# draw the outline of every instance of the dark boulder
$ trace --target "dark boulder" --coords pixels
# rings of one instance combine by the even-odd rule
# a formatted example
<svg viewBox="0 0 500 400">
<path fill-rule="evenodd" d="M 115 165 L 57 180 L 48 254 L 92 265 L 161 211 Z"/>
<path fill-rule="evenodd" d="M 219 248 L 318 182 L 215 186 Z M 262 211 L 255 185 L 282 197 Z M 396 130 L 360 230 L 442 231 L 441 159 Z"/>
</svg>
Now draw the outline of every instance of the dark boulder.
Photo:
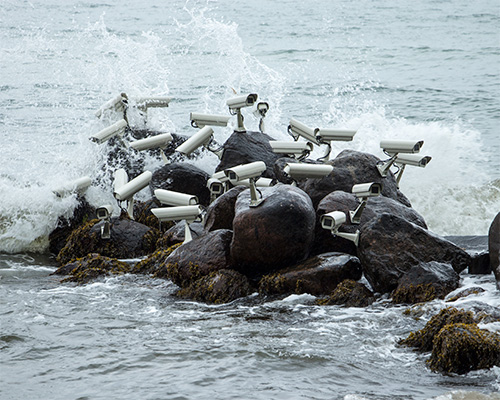
<svg viewBox="0 0 500 400">
<path fill-rule="evenodd" d="M 231 257 L 235 268 L 246 275 L 251 276 L 267 273 L 296 264 L 307 258 L 314 236 L 315 213 L 310 199 L 301 189 L 287 185 L 279 184 L 269 188 L 262 188 L 261 192 L 264 200 L 258 207 L 249 207 L 250 201 L 250 193 L 248 189 L 239 194 L 235 206 L 235 217 L 233 221 L 233 239 L 231 245 Z"/>
<path fill-rule="evenodd" d="M 97 253 L 104 256 L 123 259 L 143 256 L 153 252 L 156 248 L 156 243 L 160 235 L 159 231 L 129 219 L 124 219 L 117 217 L 113 217 L 110 223 L 110 231 L 111 235 L 110 239 L 101 239 L 101 233 L 102 221 L 94 220 L 73 231 L 68 240 L 64 248 L 58 253 L 57 260 L 61 265 L 77 258 L 82 257 L 89 253 Z"/>
<path fill-rule="evenodd" d="M 85 198 L 79 197 L 77 200 L 78 204 L 74 210 L 72 215 L 69 219 L 64 217 L 59 217 L 56 228 L 49 234 L 49 250 L 52 254 L 57 255 L 65 245 L 68 238 L 74 229 L 87 222 L 96 218 L 96 209 L 88 203 Z"/>
<path fill-rule="evenodd" d="M 275 161 L 279 158 L 278 154 L 274 153 L 269 143 L 272 138 L 265 133 L 249 131 L 243 132 L 234 132 L 223 145 L 224 150 L 219 164 L 216 168 L 216 172 L 224 170 L 241 164 L 245 164 L 257 161 L 262 161 L 266 164 L 267 169 L 261 176 L 273 179 L 275 178 L 273 168 Z"/>
<path fill-rule="evenodd" d="M 489 231 L 488 240 L 488 244 L 490 259 L 490 265 L 493 272 L 495 276 L 496 281 L 497 289 L 500 290 L 500 213 L 498 213 L 490 226 Z"/>
<path fill-rule="evenodd" d="M 485 251 L 480 253 L 471 254 L 471 262 L 468 269 L 469 274 L 480 275 L 487 275 L 492 273 L 490 258 L 490 254 Z"/>
<path fill-rule="evenodd" d="M 206 185 L 209 178 L 209 174 L 191 164 L 175 162 L 166 165 L 154 171 L 149 185 L 152 195 L 154 195 L 154 190 L 159 189 L 164 189 L 193 195 L 197 196 L 200 204 L 206 206 L 210 203 L 210 192 Z"/>
<path fill-rule="evenodd" d="M 470 262 L 470 255 L 452 243 L 439 236 L 400 217 L 388 214 L 382 214 L 365 224 L 362 229 L 358 249 L 358 255 L 362 264 L 365 276 L 375 291 L 383 293 L 390 292 L 396 288 L 400 278 L 414 266 L 422 262 L 436 261 L 451 264 L 454 270 L 458 273 L 466 269 Z"/>
<path fill-rule="evenodd" d="M 333 160 L 326 162 L 334 167 L 333 171 L 326 177 L 319 179 L 308 179 L 299 183 L 299 187 L 301 188 L 311 197 L 314 207 L 317 207 L 319 203 L 324 197 L 330 193 L 338 190 L 350 193 L 353 185 L 358 184 L 372 182 L 381 183 L 383 186 L 382 195 L 398 201 L 404 205 L 410 207 L 411 203 L 399 190 L 394 176 L 391 171 L 385 178 L 380 176 L 377 168 L 377 164 L 381 160 L 373 155 L 352 150 L 344 150 Z"/>
<path fill-rule="evenodd" d="M 164 233 L 162 237 L 158 240 L 157 245 L 158 248 L 165 249 L 169 248 L 174 245 L 179 243 L 183 243 L 185 239 L 185 222 L 181 221 L 173 226 Z M 198 222 L 194 222 L 196 223 L 191 223 L 189 228 L 193 239 L 200 237 L 204 234 L 203 224 Z"/>
<path fill-rule="evenodd" d="M 434 372 L 464 374 L 473 370 L 488 369 L 496 366 L 500 366 L 500 334 L 484 329 L 479 329 L 477 325 L 471 324 L 458 323 L 444 326 L 434 338 L 432 352 L 429 362 L 430 367 Z"/>
<path fill-rule="evenodd" d="M 293 183 L 293 179 L 286 175 L 283 170 L 287 163 L 295 163 L 299 162 L 294 158 L 286 157 L 279 157 L 275 162 L 273 168 L 274 174 L 277 181 L 286 184 L 291 184 Z"/>
<path fill-rule="evenodd" d="M 331 295 L 326 298 L 318 299 L 317 304 L 322 305 L 343 305 L 347 307 L 366 307 L 370 305 L 375 301 L 375 297 L 372 291 L 363 284 L 350 279 L 347 279 L 339 284 L 331 294 Z"/>
<path fill-rule="evenodd" d="M 232 231 L 228 230 L 218 230 L 206 234 L 189 242 L 183 244 L 179 247 L 166 259 L 164 264 L 156 271 L 156 277 L 164 277 L 169 279 L 182 288 L 187 287 L 197 280 L 215 271 L 230 268 L 229 248 L 232 237 Z"/>
<path fill-rule="evenodd" d="M 359 280 L 362 275 L 361 265 L 358 258 L 347 254 L 337 253 L 325 253 L 312 258 L 294 267 L 284 269 L 270 275 L 266 275 L 260 280 L 259 287 L 259 293 L 271 295 L 277 294 L 283 295 L 308 293 L 314 295 L 325 295 L 329 294 L 336 288 L 338 284 L 347 279 Z"/>
<path fill-rule="evenodd" d="M 133 267 L 130 272 L 134 274 L 147 274 L 155 276 L 157 272 L 161 270 L 166 260 L 175 249 L 179 247 L 182 243 L 178 243 L 166 249 L 158 250 L 147 257 L 136 263 Z"/>
<path fill-rule="evenodd" d="M 238 195 L 243 191 L 247 189 L 245 186 L 238 186 L 229 190 L 212 202 L 207 209 L 204 221 L 204 229 L 209 232 L 220 229 L 233 229 L 233 221 L 235 214 L 235 205 Z"/>
<path fill-rule="evenodd" d="M 433 261 L 429 262 L 422 262 L 414 266 L 399 279 L 398 285 L 392 296 L 393 303 L 406 303 L 410 304 L 431 301 L 437 298 L 442 300 L 448 294 L 459 287 L 460 278 L 458 273 L 448 264 Z"/>
<path fill-rule="evenodd" d="M 187 287 L 179 290 L 176 294 L 179 297 L 199 301 L 218 304 L 231 302 L 239 298 L 246 297 L 252 293 L 252 288 L 247 277 L 234 270 L 226 269 L 222 269 L 211 273 L 197 280 Z"/>
</svg>

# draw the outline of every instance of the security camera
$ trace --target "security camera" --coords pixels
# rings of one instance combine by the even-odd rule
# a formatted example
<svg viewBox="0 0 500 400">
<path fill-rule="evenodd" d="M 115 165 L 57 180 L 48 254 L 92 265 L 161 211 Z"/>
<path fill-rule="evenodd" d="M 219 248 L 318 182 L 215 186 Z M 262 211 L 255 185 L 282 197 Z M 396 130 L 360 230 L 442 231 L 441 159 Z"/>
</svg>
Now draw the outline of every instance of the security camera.
<svg viewBox="0 0 500 400">
<path fill-rule="evenodd" d="M 328 160 L 330 156 L 331 150 L 331 141 L 352 141 L 354 136 L 358 132 L 354 130 L 336 129 L 329 129 L 317 128 L 313 131 L 319 144 L 327 144 L 327 149 L 324 156 L 318 160 Z"/>
<path fill-rule="evenodd" d="M 96 134 L 90 137 L 90 141 L 91 140 L 99 144 L 101 144 L 107 141 L 113 137 L 117 135 L 122 136 L 128 124 L 125 119 L 121 119 L 108 127 L 102 130 Z"/>
<path fill-rule="evenodd" d="M 250 195 L 251 193 L 250 207 L 256 207 L 260 205 L 264 200 L 261 195 L 259 199 L 257 195 L 256 183 L 257 179 L 267 168 L 266 164 L 262 161 L 257 161 L 250 163 L 241 165 L 224 170 L 224 172 L 232 184 L 235 184 L 239 181 L 246 179 L 250 179 Z"/>
<path fill-rule="evenodd" d="M 231 117 L 223 115 L 206 114 L 198 113 L 190 113 L 191 125 L 196 128 L 202 128 L 205 126 L 227 126 L 228 122 Z"/>
<path fill-rule="evenodd" d="M 209 189 L 210 193 L 210 200 L 211 202 L 215 201 L 215 199 L 224 193 L 225 187 L 224 189 L 224 184 L 218 179 L 212 177 L 212 178 L 208 179 L 207 184 L 207 188 Z"/>
<path fill-rule="evenodd" d="M 301 137 L 315 144 L 319 144 L 315 135 L 314 129 L 309 127 L 295 119 L 292 118 L 289 123 L 288 132 L 294 139 L 296 141 Z"/>
<path fill-rule="evenodd" d="M 109 100 L 100 107 L 95 113 L 97 118 L 101 118 L 105 111 L 112 110 L 119 112 L 124 112 L 127 104 L 128 98 L 125 93 L 122 93 Z"/>
<path fill-rule="evenodd" d="M 115 193 L 119 188 L 120 188 L 125 185 L 128 181 L 128 176 L 126 170 L 122 168 L 119 169 L 114 172 L 114 182 L 113 187 Z"/>
<path fill-rule="evenodd" d="M 266 102 L 258 102 L 256 106 L 254 113 L 255 116 L 260 118 L 259 123 L 259 128 L 260 132 L 264 132 L 265 128 L 264 123 L 264 119 L 269 109 L 269 104 Z"/>
<path fill-rule="evenodd" d="M 136 150 L 141 151 L 156 148 L 164 148 L 174 139 L 170 133 L 165 133 L 134 141 L 130 143 L 130 147 L 134 148 Z"/>
<path fill-rule="evenodd" d="M 355 211 L 350 211 L 350 218 L 352 224 L 359 224 L 361 220 L 361 216 L 366 204 L 369 197 L 375 197 L 380 195 L 382 191 L 383 187 L 382 183 L 373 182 L 369 183 L 365 183 L 361 184 L 353 185 L 352 189 L 352 193 L 362 200 L 360 204 Z"/>
<path fill-rule="evenodd" d="M 394 164 L 399 153 L 418 153 L 423 145 L 425 141 L 401 140 L 384 140 L 380 142 L 380 146 L 386 154 L 390 156 L 388 160 L 381 162 L 377 166 L 379 172 L 382 177 L 386 176 L 391 166 Z"/>
<path fill-rule="evenodd" d="M 90 186 L 92 182 L 90 177 L 85 176 L 80 178 L 79 178 L 74 181 L 68 183 L 57 189 L 53 190 L 53 193 L 58 197 L 64 197 L 73 193 L 83 194 Z"/>
<path fill-rule="evenodd" d="M 398 154 L 394 163 L 399 169 L 396 174 L 396 180 L 398 187 L 404 171 L 406 166 L 407 165 L 425 168 L 427 164 L 433 159 L 429 156 L 422 156 L 418 154 Z"/>
<path fill-rule="evenodd" d="M 165 97 L 158 96 L 154 97 L 146 97 L 134 99 L 138 109 L 142 111 L 146 111 L 150 108 L 161 108 L 168 107 L 170 102 L 171 102 L 172 98 L 168 97 Z"/>
<path fill-rule="evenodd" d="M 255 180 L 255 186 L 258 187 L 269 187 L 273 186 L 276 182 L 275 180 L 269 178 L 261 177 Z M 237 186 L 241 185 L 250 188 L 252 183 L 250 179 L 244 179 L 233 183 L 236 187 Z"/>
<path fill-rule="evenodd" d="M 156 189 L 154 192 L 155 196 L 162 204 L 174 206 L 178 206 L 197 205 L 199 202 L 197 196 L 163 189 Z"/>
<path fill-rule="evenodd" d="M 197 149 L 198 147 L 203 146 L 209 150 L 213 152 L 220 158 L 222 154 L 222 149 L 214 149 L 208 146 L 213 139 L 213 134 L 214 132 L 212 128 L 208 126 L 205 126 L 183 143 L 175 149 L 178 152 L 187 156 Z"/>
<path fill-rule="evenodd" d="M 120 186 L 115 183 L 114 192 L 114 197 L 119 201 L 126 201 L 128 204 L 127 211 L 131 219 L 133 219 L 133 202 L 134 204 L 133 196 L 148 185 L 152 177 L 152 173 L 150 171 L 146 171 L 141 174 L 135 178 L 128 182 Z"/>
<path fill-rule="evenodd" d="M 110 218 L 112 214 L 113 210 L 113 206 L 108 204 L 106 205 L 101 206 L 96 210 L 97 218 L 103 221 L 103 225 L 101 227 L 101 238 L 104 239 L 110 239 Z"/>
<path fill-rule="evenodd" d="M 305 159 L 310 153 L 313 149 L 313 144 L 310 142 L 302 142 L 280 141 L 268 141 L 274 153 L 281 154 L 291 155 L 300 160 Z"/>
<path fill-rule="evenodd" d="M 294 180 L 294 185 L 296 185 L 296 181 L 299 180 L 309 178 L 321 178 L 326 176 L 330 174 L 333 170 L 333 166 L 326 164 L 317 164 L 295 163 L 287 163 L 283 169 L 284 173 Z"/>
<path fill-rule="evenodd" d="M 323 229 L 330 230 L 333 235 L 337 236 L 353 241 L 356 246 L 358 246 L 359 240 L 359 230 L 355 234 L 343 232 L 339 232 L 339 229 L 342 224 L 346 222 L 346 213 L 339 211 L 335 211 L 328 213 L 321 216 L 320 222 Z"/>
<path fill-rule="evenodd" d="M 236 132 L 242 132 L 246 131 L 246 130 L 243 124 L 244 119 L 241 113 L 241 108 L 252 106 L 257 100 L 258 96 L 257 94 L 250 94 L 246 95 L 239 96 L 229 99 L 226 103 L 229 108 L 230 113 L 233 115 L 237 115 L 237 127 Z"/>
<path fill-rule="evenodd" d="M 198 205 L 192 205 L 188 206 L 179 206 L 173 207 L 157 208 L 151 209 L 151 212 L 158 218 L 159 222 L 172 221 L 178 221 L 185 220 L 185 238 L 184 243 L 191 241 L 192 239 L 191 230 L 190 232 L 189 224 L 198 220 L 202 220 L 202 216 L 203 209 Z"/>
</svg>

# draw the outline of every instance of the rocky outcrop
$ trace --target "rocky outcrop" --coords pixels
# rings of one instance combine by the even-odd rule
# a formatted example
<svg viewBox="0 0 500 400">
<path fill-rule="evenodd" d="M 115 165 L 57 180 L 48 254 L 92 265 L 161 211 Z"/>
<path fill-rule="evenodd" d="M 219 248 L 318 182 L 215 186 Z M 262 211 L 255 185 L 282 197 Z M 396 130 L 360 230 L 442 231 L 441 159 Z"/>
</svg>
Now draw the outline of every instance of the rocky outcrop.
<svg viewBox="0 0 500 400">
<path fill-rule="evenodd" d="M 495 276 L 496 281 L 497 289 L 500 290 L 500 213 L 498 213 L 490 226 L 489 231 L 488 240 L 488 244 L 490 259 L 490 266 Z"/>
<path fill-rule="evenodd" d="M 342 305 L 348 307 L 366 307 L 370 305 L 375 301 L 375 297 L 372 291 L 363 284 L 350 279 L 347 279 L 339 284 L 331 294 L 330 296 L 316 300 L 318 305 Z"/>
<path fill-rule="evenodd" d="M 361 278 L 362 274 L 360 261 L 355 257 L 347 254 L 337 253 L 325 253 L 309 259 L 305 262 L 293 267 L 280 270 L 273 274 L 263 276 L 259 284 L 259 293 L 267 295 L 297 294 L 308 293 L 314 295 L 325 295 L 329 294 L 336 288 L 338 284 L 347 279 L 357 280 Z"/>
<path fill-rule="evenodd" d="M 164 233 L 162 237 L 158 240 L 157 245 L 158 248 L 167 249 L 174 245 L 179 243 L 183 243 L 185 239 L 185 222 L 181 221 L 173 226 Z M 196 223 L 191 223 L 189 228 L 193 239 L 201 236 L 205 233 L 203 228 L 203 224 L 199 222 L 194 222 Z"/>
<path fill-rule="evenodd" d="M 442 299 L 449 293 L 458 288 L 460 279 L 459 274 L 448 264 L 433 261 L 429 262 L 422 262 L 414 266 L 399 279 L 398 285 L 392 296 L 393 303 L 402 303 L 413 304 L 423 302 L 431 301 L 437 298 Z"/>
<path fill-rule="evenodd" d="M 233 270 L 227 269 L 222 269 L 211 273 L 197 280 L 188 286 L 179 290 L 176 295 L 179 297 L 199 301 L 218 304 L 231 302 L 239 298 L 246 297 L 252 293 L 252 288 L 247 277 Z"/>
<path fill-rule="evenodd" d="M 361 261 L 366 278 L 375 291 L 382 293 L 388 293 L 395 289 L 400 278 L 414 266 L 422 262 L 434 261 L 451 264 L 454 270 L 459 273 L 469 266 L 470 257 L 466 252 L 447 240 L 402 218 L 387 214 L 383 214 L 370 221 L 362 228 L 358 250 L 358 255 Z"/>
<path fill-rule="evenodd" d="M 266 164 L 267 169 L 261 176 L 273 179 L 275 178 L 273 167 L 275 162 L 280 156 L 273 152 L 269 142 L 272 138 L 265 133 L 249 131 L 243 132 L 234 132 L 223 145 L 224 150 L 219 164 L 216 168 L 216 172 L 224 170 L 241 164 L 245 164 L 257 161 L 262 161 Z"/>
<path fill-rule="evenodd" d="M 206 185 L 209 178 L 209 174 L 191 164 L 175 162 L 166 165 L 154 171 L 149 185 L 152 195 L 154 195 L 154 190 L 159 189 L 164 189 L 193 195 L 197 195 L 200 205 L 208 206 L 210 199 L 210 193 Z"/>
<path fill-rule="evenodd" d="M 398 201 L 404 205 L 410 207 L 411 203 L 399 190 L 394 176 L 391 171 L 385 178 L 380 176 L 377 167 L 377 163 L 381 160 L 373 155 L 351 150 L 344 150 L 334 159 L 325 163 L 334 166 L 333 171 L 326 177 L 319 179 L 308 179 L 299 183 L 299 187 L 303 189 L 311 198 L 314 206 L 317 207 L 319 203 L 324 197 L 330 193 L 338 190 L 350 193 L 353 185 L 362 183 L 375 182 L 383 184 L 382 195 Z"/>
<path fill-rule="evenodd" d="M 215 271 L 230 268 L 229 247 L 232 237 L 232 231 L 228 230 L 216 230 L 180 246 L 166 259 L 164 264 L 156 271 L 156 277 L 164 277 L 169 279 L 182 288 L 188 287 L 194 282 L 203 277 Z"/>
<path fill-rule="evenodd" d="M 310 199 L 302 190 L 288 185 L 279 184 L 269 188 L 262 188 L 262 194 L 264 201 L 257 207 L 249 207 L 250 201 L 250 194 L 248 190 L 241 192 L 238 196 L 235 206 L 235 217 L 233 221 L 233 239 L 231 245 L 231 257 L 234 268 L 248 276 L 264 274 L 293 265 L 307 258 L 314 236 L 315 213 Z"/>
<path fill-rule="evenodd" d="M 102 221 L 94 220 L 73 231 L 68 239 L 64 248 L 58 253 L 57 260 L 61 265 L 77 258 L 82 257 L 89 253 L 97 253 L 104 256 L 123 259 L 144 256 L 156 250 L 156 243 L 160 235 L 159 231 L 129 219 L 115 217 L 111 218 L 110 227 L 111 236 L 110 239 L 101 239 L 101 233 Z"/>
<path fill-rule="evenodd" d="M 209 232 L 220 229 L 233 229 L 233 221 L 235 214 L 235 205 L 238 195 L 243 191 L 248 189 L 244 186 L 237 186 L 224 193 L 213 202 L 210 205 L 207 209 L 204 220 L 204 229 Z"/>
<path fill-rule="evenodd" d="M 130 272 L 136 274 L 150 274 L 155 276 L 158 271 L 161 270 L 167 259 L 173 251 L 181 245 L 181 242 L 166 249 L 157 250 L 157 251 L 151 254 L 134 265 Z"/>
</svg>

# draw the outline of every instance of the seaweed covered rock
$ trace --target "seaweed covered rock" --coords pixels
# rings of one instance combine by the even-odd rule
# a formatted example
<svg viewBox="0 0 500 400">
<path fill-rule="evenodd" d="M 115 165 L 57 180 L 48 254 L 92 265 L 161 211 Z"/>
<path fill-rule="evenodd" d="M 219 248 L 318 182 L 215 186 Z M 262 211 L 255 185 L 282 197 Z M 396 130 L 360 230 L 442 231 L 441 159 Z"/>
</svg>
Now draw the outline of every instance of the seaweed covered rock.
<svg viewBox="0 0 500 400">
<path fill-rule="evenodd" d="M 322 305 L 343 305 L 347 307 L 366 307 L 370 305 L 375 301 L 375 297 L 372 291 L 363 284 L 355 281 L 351 279 L 347 279 L 340 283 L 331 294 L 331 295 L 325 298 L 318 299 L 317 304 Z"/>
<path fill-rule="evenodd" d="M 208 174 L 195 166 L 188 163 L 175 162 L 167 164 L 154 171 L 149 185 L 152 196 L 155 189 L 164 189 L 189 194 L 197 196 L 200 204 L 206 206 L 210 203 L 210 192 L 206 185 L 209 178 Z"/>
<path fill-rule="evenodd" d="M 486 290 L 481 287 L 469 287 L 471 288 L 464 289 L 452 296 L 446 299 L 446 302 L 453 302 L 465 297 L 467 297 L 471 295 L 477 295 L 477 294 L 485 292 L 485 291 Z"/>
<path fill-rule="evenodd" d="M 434 338 L 432 353 L 428 362 L 431 369 L 438 372 L 464 374 L 473 370 L 484 369 L 488 369 L 494 366 L 500 366 L 500 335 L 485 329 L 479 329 L 476 324 L 455 323 L 444 326 Z"/>
<path fill-rule="evenodd" d="M 259 293 L 264 294 L 275 295 L 308 293 L 314 295 L 324 295 L 329 294 L 336 288 L 338 284 L 347 279 L 352 279 L 356 280 L 360 279 L 362 275 L 361 266 L 359 259 L 351 255 L 339 253 L 325 253 L 312 258 L 296 266 L 280 270 L 273 274 L 263 276 L 260 281 L 259 286 Z"/>
<path fill-rule="evenodd" d="M 233 221 L 233 239 L 231 245 L 231 256 L 234 268 L 248 276 L 263 274 L 293 265 L 307 258 L 314 236 L 315 213 L 310 199 L 302 190 L 288 185 L 279 184 L 261 190 L 264 201 L 257 207 L 249 207 L 250 201 L 250 193 L 248 189 L 239 194 L 235 206 L 235 217 Z"/>
<path fill-rule="evenodd" d="M 54 272 L 53 275 L 69 275 L 68 277 L 62 280 L 62 282 L 75 282 L 79 284 L 86 284 L 100 277 L 128 273 L 131 269 L 130 265 L 113 258 L 105 257 L 95 253 L 91 253 L 84 257 L 76 259 L 75 261 L 65 264 Z"/>
<path fill-rule="evenodd" d="M 88 203 L 86 199 L 81 197 L 77 197 L 78 204 L 69 219 L 64 217 L 59 217 L 56 228 L 49 234 L 49 251 L 56 256 L 66 244 L 68 238 L 74 229 L 83 224 L 96 218 L 96 209 Z"/>
<path fill-rule="evenodd" d="M 162 206 L 159 202 L 154 199 L 151 199 L 145 202 L 141 201 L 134 201 L 134 220 L 137 222 L 147 226 L 151 228 L 157 229 L 161 228 L 158 219 L 151 211 L 152 208 L 156 208 Z M 161 225 L 162 230 L 165 230 L 168 225 L 166 222 Z"/>
<path fill-rule="evenodd" d="M 184 242 L 185 238 L 185 222 L 181 221 L 170 228 L 161 236 L 157 243 L 158 248 L 166 249 L 176 244 Z M 204 231 L 202 223 L 196 222 L 190 224 L 189 228 L 193 239 L 202 236 L 204 233 Z"/>
<path fill-rule="evenodd" d="M 449 307 L 442 310 L 437 314 L 432 317 L 422 330 L 411 332 L 409 336 L 405 339 L 400 340 L 399 344 L 404 346 L 413 347 L 420 351 L 431 351 L 433 346 L 434 339 L 441 329 L 447 325 L 460 323 L 467 324 L 474 324 L 475 322 L 473 313 L 470 311 L 459 310 L 453 307 Z"/>
<path fill-rule="evenodd" d="M 365 224 L 361 230 L 358 252 L 366 278 L 376 292 L 387 293 L 395 289 L 400 278 L 414 266 L 422 262 L 434 261 L 451 264 L 454 270 L 459 273 L 469 266 L 470 255 L 452 243 L 437 235 L 400 217 L 384 213 Z"/>
<path fill-rule="evenodd" d="M 156 248 L 156 243 L 160 235 L 159 231 L 129 219 L 124 219 L 116 217 L 111 218 L 110 227 L 111 236 L 110 239 L 101 239 L 101 227 L 104 222 L 97 220 L 93 220 L 73 231 L 68 240 L 64 248 L 58 253 L 57 260 L 61 265 L 90 253 L 99 253 L 100 255 L 115 258 L 131 258 L 143 256 L 153 252 Z"/>
<path fill-rule="evenodd" d="M 496 281 L 497 289 L 500 290 L 500 213 L 498 213 L 491 224 L 489 229 L 488 240 L 488 244 L 490 259 L 490 266 L 495 276 Z"/>
<path fill-rule="evenodd" d="M 391 171 L 385 178 L 380 176 L 377 168 L 377 164 L 381 160 L 372 154 L 349 150 L 344 150 L 334 159 L 326 163 L 334 167 L 333 171 L 326 177 L 319 179 L 308 179 L 299 183 L 299 187 L 303 189 L 311 198 L 315 209 L 321 200 L 330 193 L 338 190 L 350 193 L 353 185 L 362 183 L 373 182 L 381 183 L 383 186 L 382 195 L 393 199 L 401 203 L 406 206 L 410 207 L 411 203 L 399 190 L 394 176 Z"/>
<path fill-rule="evenodd" d="M 263 161 L 267 167 L 262 176 L 273 179 L 275 178 L 273 167 L 274 163 L 280 157 L 272 149 L 269 142 L 272 138 L 265 133 L 249 131 L 243 132 L 234 132 L 223 145 L 224 150 L 219 164 L 216 168 L 216 172 L 242 164 L 258 161 Z"/>
<path fill-rule="evenodd" d="M 437 298 L 442 299 L 448 294 L 459 287 L 460 278 L 458 273 L 448 264 L 433 261 L 426 263 L 422 262 L 414 266 L 400 278 L 398 285 L 392 295 L 392 301 L 395 303 L 404 303 L 413 304 L 423 302 L 431 301 Z"/>
<path fill-rule="evenodd" d="M 134 265 L 130 272 L 136 274 L 151 274 L 155 275 L 161 268 L 170 254 L 177 248 L 182 244 L 179 243 L 172 246 L 167 249 L 158 250 L 144 259 L 140 261 Z"/>
<path fill-rule="evenodd" d="M 216 304 L 227 303 L 242 297 L 246 297 L 252 293 L 252 289 L 247 277 L 234 270 L 227 269 L 223 269 L 211 273 L 195 281 L 188 286 L 179 290 L 176 295 L 179 297 Z"/>
<path fill-rule="evenodd" d="M 235 214 L 235 205 L 238 195 L 243 191 L 247 189 L 245 186 L 237 186 L 224 193 L 214 201 L 213 201 L 207 209 L 204 221 L 204 227 L 206 231 L 212 231 L 220 229 L 233 229 L 233 221 Z"/>
<path fill-rule="evenodd" d="M 187 287 L 197 280 L 215 271 L 223 269 L 228 269 L 230 265 L 229 248 L 232 237 L 232 231 L 228 230 L 217 230 L 195 239 L 180 246 L 166 259 L 164 264 L 156 271 L 156 277 L 164 277 L 169 279 L 182 288 Z"/>
</svg>

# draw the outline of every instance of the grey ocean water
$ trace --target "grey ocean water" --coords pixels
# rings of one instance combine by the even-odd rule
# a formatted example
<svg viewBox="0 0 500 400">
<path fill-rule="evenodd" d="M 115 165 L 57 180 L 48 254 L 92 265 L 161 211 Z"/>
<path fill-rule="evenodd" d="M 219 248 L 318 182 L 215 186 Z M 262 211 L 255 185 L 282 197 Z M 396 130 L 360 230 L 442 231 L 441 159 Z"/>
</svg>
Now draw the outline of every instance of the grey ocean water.
<svg viewBox="0 0 500 400">
<path fill-rule="evenodd" d="M 292 117 L 314 126 L 341 126 L 359 130 L 353 142 L 334 146 L 334 154 L 349 147 L 383 157 L 378 141 L 385 138 L 424 139 L 423 152 L 434 157 L 426 169 L 407 168 L 400 187 L 434 232 L 443 235 L 485 235 L 500 205 L 500 6 L 497 0 L 405 1 L 225 1 L 28 1 L 0 0 L 0 399 L 110 399 L 446 399 L 499 398 L 500 368 L 459 376 L 443 376 L 427 370 L 425 356 L 396 346 L 397 340 L 422 327 L 431 315 L 448 304 L 438 300 L 426 305 L 420 321 L 403 315 L 403 307 L 395 307 L 382 300 L 364 310 L 314 306 L 311 296 L 293 296 L 284 300 L 263 302 L 254 297 L 219 307 L 177 300 L 171 296 L 175 288 L 169 281 L 123 276 L 81 287 L 63 285 L 49 273 L 55 269 L 54 259 L 47 254 L 47 236 L 61 215 L 70 215 L 77 201 L 72 197 L 57 199 L 51 190 L 83 175 L 94 177 L 105 167 L 105 151 L 87 139 L 111 122 L 96 120 L 93 111 L 122 90 L 131 96 L 168 95 L 174 98 L 168 110 L 157 110 L 149 115 L 150 127 L 189 135 L 194 131 L 189 124 L 189 111 L 226 113 L 225 100 L 235 92 L 254 92 L 271 105 L 265 130 L 276 139 L 287 140 L 286 126 Z M 500 295 L 494 288 L 493 277 L 462 275 L 462 287 L 482 285 L 488 291 L 453 304 L 468 309 L 500 306 Z M 96 206 L 113 200 L 109 186 L 103 180 L 89 189 L 88 198 Z M 194 162 L 211 173 L 218 161 L 209 153 Z M 232 127 L 216 129 L 216 140 L 221 143 L 233 132 Z M 247 112 L 245 124 L 256 131 L 258 120 Z M 147 169 L 157 168 L 156 160 L 148 160 Z M 498 324 L 488 324 L 489 329 L 500 331 Z"/>
</svg>

